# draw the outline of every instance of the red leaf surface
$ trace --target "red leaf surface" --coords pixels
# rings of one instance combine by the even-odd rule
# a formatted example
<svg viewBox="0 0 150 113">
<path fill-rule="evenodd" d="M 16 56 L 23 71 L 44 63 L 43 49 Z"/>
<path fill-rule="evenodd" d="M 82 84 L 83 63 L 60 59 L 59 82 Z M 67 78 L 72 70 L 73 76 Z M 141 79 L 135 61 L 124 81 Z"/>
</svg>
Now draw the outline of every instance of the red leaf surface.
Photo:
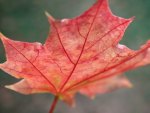
<svg viewBox="0 0 150 113">
<path fill-rule="evenodd" d="M 93 97 L 97 94 L 105 93 L 114 90 L 118 88 L 127 87 L 131 87 L 131 84 L 123 74 L 125 71 L 139 67 L 150 63 L 150 42 L 148 42 L 142 46 L 139 50 L 132 50 L 124 45 L 119 44 L 120 39 L 121 40 L 124 33 L 129 24 L 130 24 L 134 18 L 126 19 L 113 15 L 109 8 L 107 0 L 98 0 L 92 7 L 80 16 L 72 19 L 68 19 L 58 20 L 55 19 L 47 13 L 46 13 L 49 21 L 51 25 L 51 29 L 48 37 L 44 45 L 37 43 L 30 43 L 26 42 L 14 41 L 8 38 L 1 34 L 0 33 L 0 37 L 5 47 L 7 60 L 5 63 L 0 64 L 0 68 L 14 77 L 22 80 L 17 83 L 12 85 L 6 86 L 8 88 L 24 94 L 41 93 L 49 92 L 51 94 L 59 96 L 59 98 L 69 103 L 73 102 L 74 95 L 78 92 L 88 96 Z"/>
</svg>

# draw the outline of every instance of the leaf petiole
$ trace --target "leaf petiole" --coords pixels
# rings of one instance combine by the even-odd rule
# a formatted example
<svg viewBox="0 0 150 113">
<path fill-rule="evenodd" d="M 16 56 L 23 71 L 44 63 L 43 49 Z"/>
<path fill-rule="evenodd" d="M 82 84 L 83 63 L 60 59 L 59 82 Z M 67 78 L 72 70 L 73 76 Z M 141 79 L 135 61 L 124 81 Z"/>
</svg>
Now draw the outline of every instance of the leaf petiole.
<svg viewBox="0 0 150 113">
<path fill-rule="evenodd" d="M 54 110 L 58 101 L 59 97 L 56 95 L 54 98 L 54 99 L 50 108 L 50 109 L 49 113 L 53 113 Z"/>
</svg>

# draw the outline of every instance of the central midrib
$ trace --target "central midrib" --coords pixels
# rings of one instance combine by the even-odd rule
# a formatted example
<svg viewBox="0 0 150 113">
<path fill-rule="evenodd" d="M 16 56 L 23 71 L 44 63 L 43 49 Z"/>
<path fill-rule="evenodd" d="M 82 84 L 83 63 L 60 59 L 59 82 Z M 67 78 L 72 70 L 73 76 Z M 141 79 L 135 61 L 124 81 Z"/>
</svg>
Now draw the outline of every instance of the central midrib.
<svg viewBox="0 0 150 113">
<path fill-rule="evenodd" d="M 59 92 L 63 92 L 62 91 L 70 79 L 73 74 L 73 73 L 75 70 L 78 64 L 78 62 L 79 62 L 85 47 L 87 40 L 92 28 L 97 15 L 99 11 L 102 4 L 103 0 L 102 0 L 99 5 L 96 12 L 94 18 L 93 16 L 93 20 L 90 26 L 86 36 L 84 37 L 86 37 L 82 48 L 78 58 L 75 64 L 74 65 L 73 69 L 72 70 L 69 75 L 60 89 Z"/>
</svg>

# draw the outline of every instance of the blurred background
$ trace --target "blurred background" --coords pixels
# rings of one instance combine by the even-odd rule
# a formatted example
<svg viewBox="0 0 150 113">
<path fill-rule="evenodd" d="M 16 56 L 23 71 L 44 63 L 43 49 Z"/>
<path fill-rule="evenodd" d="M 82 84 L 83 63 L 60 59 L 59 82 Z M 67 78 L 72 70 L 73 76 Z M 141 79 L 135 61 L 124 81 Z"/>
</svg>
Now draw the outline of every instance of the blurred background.
<svg viewBox="0 0 150 113">
<path fill-rule="evenodd" d="M 54 17 L 59 19 L 66 18 L 72 18 L 80 14 L 90 7 L 96 0 L 0 0 L 0 31 L 4 34 L 12 39 L 16 40 L 32 42 L 38 41 L 44 43 L 45 40 L 49 31 L 49 25 L 46 17 L 44 13 L 46 11 L 50 12 Z M 76 108 L 72 108 L 61 102 L 58 103 L 55 113 L 150 113 L 150 66 L 147 66 L 134 70 L 125 73 L 134 85 L 133 89 L 122 89 L 108 94 L 102 95 L 98 95 L 95 100 L 91 100 L 83 96 L 79 95 L 76 96 Z M 123 17 L 128 18 L 134 16 L 136 17 L 134 22 L 129 26 L 121 43 L 124 44 L 133 49 L 138 49 L 140 45 L 150 38 L 150 0 L 110 0 L 110 6 L 114 14 Z M 0 113 L 48 113 L 49 108 L 51 104 L 53 96 L 49 94 L 37 94 L 26 96 L 12 91 L 4 88 L 4 85 L 13 83 L 18 81 L 0 70 Z M 4 49 L 0 41 L 0 63 L 5 61 Z"/>
</svg>

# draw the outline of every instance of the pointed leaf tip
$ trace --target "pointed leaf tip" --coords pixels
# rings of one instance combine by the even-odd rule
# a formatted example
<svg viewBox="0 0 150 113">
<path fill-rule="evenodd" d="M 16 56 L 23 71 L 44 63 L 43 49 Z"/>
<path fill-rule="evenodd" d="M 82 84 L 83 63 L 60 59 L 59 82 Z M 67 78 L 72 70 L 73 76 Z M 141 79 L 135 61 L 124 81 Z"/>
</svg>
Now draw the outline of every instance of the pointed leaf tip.
<svg viewBox="0 0 150 113">
<path fill-rule="evenodd" d="M 7 39 L 6 36 L 4 36 L 0 31 L 0 39 L 2 40 Z"/>
<path fill-rule="evenodd" d="M 0 39 L 4 37 L 4 36 L 0 31 Z"/>
<path fill-rule="evenodd" d="M 133 21 L 136 17 L 134 16 L 130 18 L 132 19 L 131 20 Z"/>
<path fill-rule="evenodd" d="M 48 20 L 53 21 L 51 22 L 55 21 L 55 19 L 51 14 L 46 11 L 45 12 L 46 17 L 47 15 Z"/>
<path fill-rule="evenodd" d="M 129 88 L 133 88 L 133 85 L 129 80 L 125 79 L 122 81 L 122 87 Z"/>
<path fill-rule="evenodd" d="M 8 89 L 14 90 L 13 86 L 9 85 L 5 85 L 4 87 Z"/>
<path fill-rule="evenodd" d="M 134 16 L 130 18 L 129 17 L 130 23 L 134 21 L 135 20 L 135 16 Z"/>
</svg>

